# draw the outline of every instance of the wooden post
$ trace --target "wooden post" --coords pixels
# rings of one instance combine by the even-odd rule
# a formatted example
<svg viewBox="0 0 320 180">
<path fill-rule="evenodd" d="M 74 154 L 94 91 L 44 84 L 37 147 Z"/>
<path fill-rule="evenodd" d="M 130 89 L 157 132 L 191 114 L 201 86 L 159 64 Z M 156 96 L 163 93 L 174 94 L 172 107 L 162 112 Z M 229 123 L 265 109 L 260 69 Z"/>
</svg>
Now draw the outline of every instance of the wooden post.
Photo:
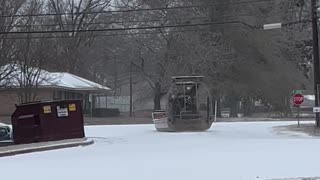
<svg viewBox="0 0 320 180">
<path fill-rule="evenodd" d="M 210 108 L 211 110 L 210 105 L 210 97 L 207 97 L 207 109 L 206 107 L 207 113 L 207 121 L 211 120 L 210 119 Z"/>
<path fill-rule="evenodd" d="M 186 111 L 186 85 L 185 84 L 183 85 L 184 91 L 184 111 Z M 176 98 L 177 98 L 177 97 L 176 96 Z"/>
<path fill-rule="evenodd" d="M 130 68 L 130 117 L 132 117 L 133 113 L 133 97 L 132 99 L 133 93 L 133 85 L 131 84 L 133 84 L 132 80 L 133 82 L 132 77 L 132 63 L 131 61 Z"/>
<path fill-rule="evenodd" d="M 198 96 L 198 84 L 196 81 L 195 85 L 196 91 L 196 106 L 198 112 L 199 110 L 199 106 L 198 101 L 199 103 Z"/>
<path fill-rule="evenodd" d="M 296 108 L 298 108 L 298 127 L 300 127 L 300 105 Z"/>
<path fill-rule="evenodd" d="M 105 96 L 106 110 L 108 107 L 108 99 L 107 101 L 108 95 L 106 93 Z"/>
<path fill-rule="evenodd" d="M 93 117 L 93 97 L 91 93 L 89 95 L 89 100 L 90 112 L 90 116 Z"/>
<path fill-rule="evenodd" d="M 214 122 L 217 122 L 217 100 L 215 100 L 215 113 Z"/>
<path fill-rule="evenodd" d="M 311 9 L 312 21 L 313 39 L 313 56 L 314 82 L 315 100 L 315 107 L 319 107 L 319 95 L 318 84 L 320 84 L 319 73 L 320 75 L 319 62 L 319 44 L 318 25 L 317 6 L 317 0 L 311 0 Z M 316 113 L 316 125 L 319 129 L 320 125 L 320 114 L 318 113 Z"/>
</svg>

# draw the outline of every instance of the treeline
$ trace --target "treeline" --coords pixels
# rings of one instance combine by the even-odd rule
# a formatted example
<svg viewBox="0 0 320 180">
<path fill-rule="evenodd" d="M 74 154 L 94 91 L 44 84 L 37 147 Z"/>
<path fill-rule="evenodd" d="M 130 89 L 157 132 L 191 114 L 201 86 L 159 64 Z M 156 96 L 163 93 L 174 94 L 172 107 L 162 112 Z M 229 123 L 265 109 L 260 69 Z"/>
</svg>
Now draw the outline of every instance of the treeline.
<svg viewBox="0 0 320 180">
<path fill-rule="evenodd" d="M 242 110 L 248 116 L 255 100 L 259 99 L 274 109 L 289 114 L 289 108 L 288 98 L 292 89 L 312 89 L 312 77 L 311 37 L 310 11 L 309 2 L 301 0 L 291 1 L 266 1 L 196 0 L 63 0 L 2 0 L 0 6 L 0 65 L 11 64 L 19 64 L 22 69 L 26 67 L 33 67 L 50 71 L 64 71 L 73 73 L 111 87 L 116 94 L 118 88 L 129 83 L 130 75 L 135 83 L 143 84 L 144 90 L 140 98 L 153 97 L 154 101 L 154 109 L 160 109 L 160 98 L 169 86 L 171 76 L 181 75 L 200 74 L 208 77 L 208 83 L 215 99 L 220 100 L 224 99 L 226 104 L 230 107 L 233 115 Z M 265 24 L 283 22 L 282 29 L 266 31 L 261 27 Z M 8 78 L 11 71 L 9 65 L 1 69 L 0 80 Z M 24 77 L 29 78 L 39 77 L 40 72 L 36 73 L 22 71 Z M 33 88 L 29 80 L 20 83 L 22 88 Z M 239 101 L 243 102 L 243 109 L 239 110 Z M 26 98 L 27 101 L 33 98 Z"/>
</svg>

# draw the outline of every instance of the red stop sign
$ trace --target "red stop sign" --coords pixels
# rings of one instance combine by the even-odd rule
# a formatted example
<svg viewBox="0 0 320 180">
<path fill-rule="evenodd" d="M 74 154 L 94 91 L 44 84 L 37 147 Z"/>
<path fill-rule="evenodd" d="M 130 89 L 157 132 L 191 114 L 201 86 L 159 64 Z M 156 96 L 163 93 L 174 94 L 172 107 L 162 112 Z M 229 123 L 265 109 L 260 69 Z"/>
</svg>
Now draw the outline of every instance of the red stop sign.
<svg viewBox="0 0 320 180">
<path fill-rule="evenodd" d="M 304 96 L 301 94 L 295 94 L 293 97 L 293 101 L 294 105 L 301 105 L 304 101 Z"/>
</svg>

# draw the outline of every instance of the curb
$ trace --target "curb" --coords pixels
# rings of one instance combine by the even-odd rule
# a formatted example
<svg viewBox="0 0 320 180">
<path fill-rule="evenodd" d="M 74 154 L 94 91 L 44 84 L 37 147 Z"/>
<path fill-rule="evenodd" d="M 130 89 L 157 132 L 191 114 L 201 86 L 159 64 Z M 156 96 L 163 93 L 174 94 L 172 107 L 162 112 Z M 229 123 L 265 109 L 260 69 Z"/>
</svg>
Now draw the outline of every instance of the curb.
<svg viewBox="0 0 320 180">
<path fill-rule="evenodd" d="M 2 157 L 13 156 L 23 154 L 31 153 L 36 152 L 40 152 L 54 150 L 66 148 L 70 148 L 80 146 L 88 146 L 94 144 L 94 140 L 90 140 L 85 138 L 83 141 L 79 142 L 72 142 L 53 144 L 40 146 L 38 147 L 30 147 L 18 149 L 11 150 L 0 152 L 0 158 Z"/>
</svg>

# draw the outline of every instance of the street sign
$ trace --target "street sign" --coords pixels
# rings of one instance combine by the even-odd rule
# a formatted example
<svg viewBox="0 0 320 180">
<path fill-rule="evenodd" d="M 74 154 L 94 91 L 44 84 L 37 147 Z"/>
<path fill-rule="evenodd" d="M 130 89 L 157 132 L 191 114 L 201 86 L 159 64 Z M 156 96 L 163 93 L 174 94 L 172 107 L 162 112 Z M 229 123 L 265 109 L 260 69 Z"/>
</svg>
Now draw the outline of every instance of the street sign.
<svg viewBox="0 0 320 180">
<path fill-rule="evenodd" d="M 315 113 L 319 113 L 320 111 L 320 107 L 313 107 L 313 112 Z"/>
<path fill-rule="evenodd" d="M 296 94 L 294 95 L 292 100 L 293 100 L 294 105 L 299 106 L 304 102 L 304 96 L 301 94 Z"/>
<path fill-rule="evenodd" d="M 303 94 L 303 90 L 293 90 L 293 94 Z"/>
<path fill-rule="evenodd" d="M 282 27 L 282 23 L 275 23 L 271 24 L 264 24 L 263 27 L 264 30 L 279 29 L 283 28 Z"/>
</svg>

